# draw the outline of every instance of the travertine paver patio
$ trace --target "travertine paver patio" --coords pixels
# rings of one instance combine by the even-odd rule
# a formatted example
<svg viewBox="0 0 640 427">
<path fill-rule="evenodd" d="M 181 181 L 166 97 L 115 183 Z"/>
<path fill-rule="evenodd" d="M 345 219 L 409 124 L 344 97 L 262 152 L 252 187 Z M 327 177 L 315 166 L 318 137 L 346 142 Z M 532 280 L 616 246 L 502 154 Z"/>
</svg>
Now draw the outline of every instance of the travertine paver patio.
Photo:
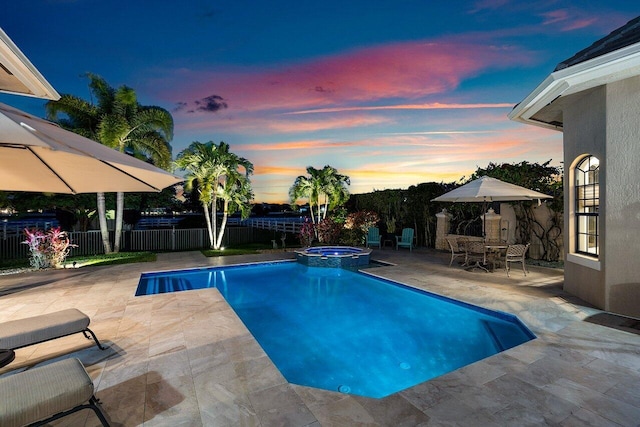
<svg viewBox="0 0 640 427">
<path fill-rule="evenodd" d="M 537 334 L 538 339 L 383 399 L 364 398 L 288 384 L 215 288 L 134 298 L 134 292 L 141 272 L 291 257 L 290 253 L 208 259 L 197 252 L 160 254 L 157 262 L 106 267 L 26 273 L 0 277 L 0 321 L 76 307 L 92 317 L 92 328 L 110 349 L 102 352 L 79 334 L 18 350 L 15 361 L 0 371 L 7 376 L 30 366 L 69 357 L 79 357 L 91 375 L 105 411 L 114 426 L 164 425 L 211 426 L 223 425 L 290 426 L 415 426 L 419 425 L 504 426 L 548 425 L 571 426 L 637 426 L 640 422 L 640 337 L 635 321 L 608 315 L 562 292 L 562 272 L 534 267 L 526 278 L 516 269 L 509 279 L 503 269 L 493 273 L 448 268 L 448 254 L 428 250 L 400 251 L 374 250 L 374 258 L 390 261 L 397 265 L 375 269 L 376 274 L 479 305 L 516 314 Z M 88 410 L 58 421 L 56 425 L 98 425 L 96 417 Z"/>
</svg>

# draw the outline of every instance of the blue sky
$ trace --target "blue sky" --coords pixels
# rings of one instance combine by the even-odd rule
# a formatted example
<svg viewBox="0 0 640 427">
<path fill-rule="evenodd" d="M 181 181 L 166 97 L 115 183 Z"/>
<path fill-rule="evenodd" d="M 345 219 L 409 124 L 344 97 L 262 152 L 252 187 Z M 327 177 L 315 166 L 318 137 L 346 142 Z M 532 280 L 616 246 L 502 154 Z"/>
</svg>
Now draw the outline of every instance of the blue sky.
<svg viewBox="0 0 640 427">
<path fill-rule="evenodd" d="M 85 72 L 100 74 L 113 86 L 125 84 L 137 90 L 141 104 L 162 106 L 172 112 L 175 121 L 174 156 L 195 140 L 229 143 L 233 151 L 254 163 L 253 184 L 257 202 L 285 202 L 290 184 L 310 166 L 332 165 L 351 178 L 353 193 L 405 187 L 427 181 L 455 181 L 492 162 L 548 161 L 558 166 L 562 159 L 562 133 L 510 122 L 506 114 L 554 70 L 555 65 L 638 15 L 633 1 L 536 1 L 483 0 L 463 2 L 326 0 L 322 2 L 286 1 L 153 1 L 52 0 L 11 2 L 3 7 L 0 25 L 58 92 L 90 99 Z M 43 100 L 0 94 L 0 101 L 43 117 Z"/>
</svg>

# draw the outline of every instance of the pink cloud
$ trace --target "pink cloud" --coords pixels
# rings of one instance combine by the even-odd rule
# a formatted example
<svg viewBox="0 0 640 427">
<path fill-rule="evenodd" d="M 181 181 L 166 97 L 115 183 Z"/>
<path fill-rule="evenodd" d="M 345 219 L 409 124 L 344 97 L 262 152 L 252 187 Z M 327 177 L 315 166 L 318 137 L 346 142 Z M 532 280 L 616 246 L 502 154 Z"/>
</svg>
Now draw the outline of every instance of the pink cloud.
<svg viewBox="0 0 640 427">
<path fill-rule="evenodd" d="M 542 25 L 559 27 L 560 31 L 571 31 L 592 26 L 600 20 L 597 16 L 587 16 L 584 11 L 572 9 L 558 9 L 543 13 L 542 14 L 543 20 Z"/>
<path fill-rule="evenodd" d="M 339 107 L 327 108 L 322 108 L 310 110 L 293 111 L 285 114 L 299 114 L 322 113 L 344 112 L 351 111 L 369 111 L 392 110 L 422 110 L 445 109 L 474 109 L 497 108 L 512 108 L 514 103 L 488 103 L 466 104 L 444 103 L 434 102 L 436 103 L 409 104 L 374 106 Z"/>
<path fill-rule="evenodd" d="M 510 0 L 481 0 L 475 2 L 473 9 L 471 9 L 469 13 L 476 13 L 483 10 L 494 10 L 502 8 L 510 3 Z"/>
<path fill-rule="evenodd" d="M 156 86 L 174 88 L 163 97 L 176 102 L 200 99 L 205 95 L 219 95 L 228 105 L 230 110 L 242 111 L 278 109 L 307 109 L 394 98 L 415 99 L 452 90 L 463 80 L 494 68 L 507 67 L 531 62 L 531 55 L 513 48 L 459 38 L 387 44 L 349 51 L 275 69 L 223 70 L 210 72 L 185 70 L 178 71 L 173 77 L 176 81 L 163 83 Z"/>
<path fill-rule="evenodd" d="M 229 117 L 222 115 L 214 115 L 203 117 L 196 117 L 182 120 L 176 124 L 176 129 L 183 131 L 196 131 L 214 128 L 218 131 L 226 130 L 236 132 L 240 131 L 251 134 L 278 134 L 300 132 L 310 132 L 337 129 L 344 129 L 370 126 L 393 123 L 392 119 L 380 116 L 352 115 L 342 115 L 331 117 L 323 117 L 312 119 L 283 119 L 282 115 L 264 117 L 256 114 L 239 114 Z"/>
</svg>

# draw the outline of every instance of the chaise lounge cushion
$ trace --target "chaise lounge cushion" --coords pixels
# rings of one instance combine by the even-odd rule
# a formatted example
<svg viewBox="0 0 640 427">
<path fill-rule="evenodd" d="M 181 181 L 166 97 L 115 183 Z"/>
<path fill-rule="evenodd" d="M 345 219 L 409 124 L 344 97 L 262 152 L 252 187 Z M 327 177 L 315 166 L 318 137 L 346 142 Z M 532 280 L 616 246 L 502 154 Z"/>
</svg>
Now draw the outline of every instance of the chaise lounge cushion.
<svg viewBox="0 0 640 427">
<path fill-rule="evenodd" d="M 28 318 L 15 320 L 2 323 L 0 330 L 0 348 L 10 349 L 14 349 L 83 331 L 88 327 L 90 320 L 88 316 L 76 309 L 68 309 L 61 311 Z"/>
<path fill-rule="evenodd" d="M 86 403 L 92 398 L 94 390 L 93 382 L 78 359 L 72 358 L 17 373 L 0 379 L 0 425 L 4 427 L 17 427 L 29 424 Z"/>
</svg>

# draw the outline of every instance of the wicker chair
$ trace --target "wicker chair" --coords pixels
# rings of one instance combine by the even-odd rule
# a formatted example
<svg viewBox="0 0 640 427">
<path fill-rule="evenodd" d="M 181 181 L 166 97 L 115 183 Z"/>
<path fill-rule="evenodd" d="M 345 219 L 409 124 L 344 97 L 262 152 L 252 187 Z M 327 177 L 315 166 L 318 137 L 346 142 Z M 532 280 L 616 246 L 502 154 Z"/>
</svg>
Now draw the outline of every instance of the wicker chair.
<svg viewBox="0 0 640 427">
<path fill-rule="evenodd" d="M 530 245 L 530 244 L 525 245 L 519 244 L 509 245 L 507 248 L 505 258 L 505 266 L 508 278 L 509 277 L 510 263 L 517 262 L 521 262 L 524 275 L 526 276 L 527 273 L 526 268 L 526 263 L 525 261 L 526 253 Z"/>
</svg>

